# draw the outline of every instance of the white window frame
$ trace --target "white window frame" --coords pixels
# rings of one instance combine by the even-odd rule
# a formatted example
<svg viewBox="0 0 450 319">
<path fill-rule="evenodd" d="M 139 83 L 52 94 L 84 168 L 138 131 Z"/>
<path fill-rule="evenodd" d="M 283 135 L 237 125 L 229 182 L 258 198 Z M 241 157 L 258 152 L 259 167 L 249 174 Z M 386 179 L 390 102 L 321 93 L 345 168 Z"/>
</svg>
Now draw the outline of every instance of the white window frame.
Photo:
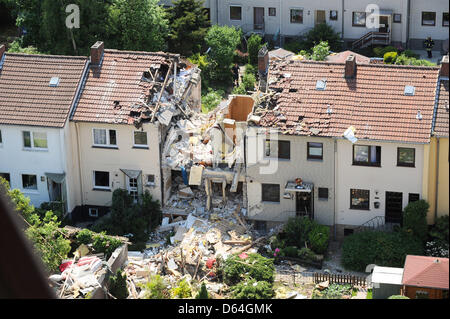
<svg viewBox="0 0 450 319">
<path fill-rule="evenodd" d="M 230 21 L 242 21 L 243 19 L 243 14 L 242 5 L 229 5 L 229 17 Z M 239 7 L 241 10 L 241 19 L 232 19 L 231 14 L 231 8 L 234 7 Z"/>
<path fill-rule="evenodd" d="M 96 181 L 95 176 L 96 178 L 96 172 L 102 172 L 107 173 L 105 172 L 107 171 L 100 171 L 94 170 L 93 173 L 93 187 L 94 189 L 105 190 L 111 190 L 111 185 L 110 172 L 107 172 L 108 173 L 108 185 L 110 186 L 100 186 L 96 185 Z"/>
<path fill-rule="evenodd" d="M 89 208 L 89 216 L 92 217 L 98 217 L 98 208 Z M 95 213 L 92 212 L 96 211 L 95 212 Z"/>
<path fill-rule="evenodd" d="M 296 7 L 292 7 L 290 8 L 289 9 L 289 20 L 290 24 L 296 25 L 300 24 L 303 25 L 305 21 L 304 22 L 305 16 L 305 12 L 304 8 Z M 292 10 L 301 10 L 302 12 L 302 22 L 292 22 Z"/>
<path fill-rule="evenodd" d="M 138 148 L 146 148 L 150 147 L 148 145 L 148 135 L 146 131 L 134 131 L 133 134 L 133 147 Z M 135 133 L 145 133 L 146 137 L 146 144 L 136 144 L 135 135 Z"/>
<path fill-rule="evenodd" d="M 28 150 L 44 150 L 44 151 L 48 150 L 48 139 L 47 132 L 33 131 L 22 131 L 22 137 L 23 149 Z M 35 147 L 34 142 L 34 134 L 37 134 L 35 133 L 41 134 L 45 134 L 45 139 L 47 143 L 47 147 L 46 148 L 40 147 Z M 30 146 L 25 146 L 24 135 L 26 132 L 30 133 Z"/>
<path fill-rule="evenodd" d="M 93 128 L 92 130 L 93 146 L 97 147 L 108 148 L 118 148 L 117 143 L 117 130 L 112 129 L 98 128 Z M 102 130 L 106 131 L 106 144 L 99 144 L 95 143 L 95 130 Z M 115 131 L 116 137 L 116 144 L 111 144 L 110 139 L 110 131 Z"/>
<path fill-rule="evenodd" d="M 37 174 L 33 174 L 24 173 L 20 174 L 21 178 L 21 182 L 22 190 L 27 193 L 37 193 L 39 192 L 38 181 L 38 176 Z M 36 188 L 26 188 L 24 187 L 23 178 L 24 175 L 33 176 L 37 177 L 36 178 Z"/>
</svg>

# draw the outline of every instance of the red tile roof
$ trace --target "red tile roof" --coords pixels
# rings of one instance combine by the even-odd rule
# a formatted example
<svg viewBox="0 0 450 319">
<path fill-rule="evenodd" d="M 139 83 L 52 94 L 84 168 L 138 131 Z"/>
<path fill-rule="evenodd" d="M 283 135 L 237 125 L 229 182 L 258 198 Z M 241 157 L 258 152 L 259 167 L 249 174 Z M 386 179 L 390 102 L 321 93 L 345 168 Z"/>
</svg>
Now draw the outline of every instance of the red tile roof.
<svg viewBox="0 0 450 319">
<path fill-rule="evenodd" d="M 403 275 L 402 284 L 408 286 L 426 287 L 444 289 L 449 289 L 449 258 L 443 258 L 419 256 L 408 255 L 405 262 Z"/>
<path fill-rule="evenodd" d="M 327 57 L 326 56 L 326 61 L 336 63 L 344 63 L 347 58 L 351 55 L 354 55 L 358 64 L 369 64 L 371 59 L 370 58 L 354 52 L 349 50 L 338 53 L 332 54 Z"/>
<path fill-rule="evenodd" d="M 77 57 L 42 55 L 33 55 L 10 53 L 5 53 L 4 63 L 0 73 L 0 124 L 25 125 L 52 127 L 63 127 L 67 119 L 84 71 L 87 61 L 87 57 Z M 59 83 L 57 87 L 51 87 L 49 83 L 52 77 L 59 77 Z"/>
<path fill-rule="evenodd" d="M 83 92 L 72 118 L 73 121 L 114 123 L 120 123 L 125 124 L 129 123 L 130 113 L 133 109 L 132 106 L 137 104 L 141 105 L 148 93 L 153 88 L 153 83 L 149 82 L 141 81 L 144 72 L 149 70 L 152 65 L 158 70 L 162 64 L 169 65 L 171 61 L 176 55 L 159 52 L 157 53 L 110 50 L 106 49 L 104 53 L 103 61 L 100 69 L 94 67 L 90 67 L 84 87 Z M 119 102 L 120 107 L 115 106 L 115 101 Z"/>
<path fill-rule="evenodd" d="M 296 135 L 312 135 L 328 137 L 341 137 L 347 128 L 351 126 L 356 128 L 356 138 L 363 139 L 423 143 L 429 143 L 439 68 L 366 64 L 357 64 L 356 77 L 349 79 L 344 78 L 345 63 L 337 63 L 310 61 L 286 61 L 271 64 L 268 78 L 269 88 L 276 91 L 272 104 L 274 107 L 263 116 L 260 122 L 262 126 L 279 128 L 282 133 Z M 415 86 L 415 96 L 405 96 L 404 90 L 407 85 Z M 316 81 L 326 79 L 326 90 L 316 90 Z M 415 119 L 419 110 L 422 116 L 421 120 Z M 330 114 L 326 113 L 328 109 L 332 110 Z"/>
<path fill-rule="evenodd" d="M 440 86 L 438 99 L 434 126 L 433 131 L 434 135 L 448 137 L 449 135 L 449 80 L 440 80 Z"/>
</svg>

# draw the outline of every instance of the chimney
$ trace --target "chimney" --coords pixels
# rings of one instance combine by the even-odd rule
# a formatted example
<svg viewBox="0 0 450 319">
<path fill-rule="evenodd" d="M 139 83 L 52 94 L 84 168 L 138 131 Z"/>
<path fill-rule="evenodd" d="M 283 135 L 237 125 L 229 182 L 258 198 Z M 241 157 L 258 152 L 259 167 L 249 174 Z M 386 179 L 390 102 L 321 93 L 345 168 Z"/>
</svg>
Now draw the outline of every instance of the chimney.
<svg viewBox="0 0 450 319">
<path fill-rule="evenodd" d="M 447 56 L 443 56 L 441 63 L 440 70 L 440 76 L 448 78 L 449 76 L 449 55 L 445 55 Z"/>
<path fill-rule="evenodd" d="M 104 43 L 101 41 L 97 41 L 91 48 L 91 57 L 90 55 L 91 64 L 95 66 L 100 66 L 103 58 L 104 50 Z"/>
<path fill-rule="evenodd" d="M 354 55 L 349 55 L 345 61 L 345 72 L 344 77 L 347 78 L 354 78 L 356 74 L 356 59 Z"/>
<path fill-rule="evenodd" d="M 269 64 L 269 55 L 267 47 L 268 46 L 264 46 L 259 50 L 258 55 L 258 70 L 261 75 L 266 75 L 268 70 Z"/>
</svg>

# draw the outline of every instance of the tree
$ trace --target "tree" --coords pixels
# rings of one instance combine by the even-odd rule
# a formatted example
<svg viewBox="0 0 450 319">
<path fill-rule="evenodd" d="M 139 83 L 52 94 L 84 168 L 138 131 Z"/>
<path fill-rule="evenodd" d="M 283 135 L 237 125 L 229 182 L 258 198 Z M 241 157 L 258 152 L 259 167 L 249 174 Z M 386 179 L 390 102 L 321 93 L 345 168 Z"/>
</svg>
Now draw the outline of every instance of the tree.
<svg viewBox="0 0 450 319">
<path fill-rule="evenodd" d="M 235 51 L 241 39 L 241 31 L 234 27 L 213 25 L 209 30 L 206 36 L 205 40 L 207 44 L 211 49 L 208 58 L 211 63 L 210 68 L 211 77 L 213 80 L 224 81 L 230 80 L 232 75 L 230 68 L 234 58 Z"/>
<path fill-rule="evenodd" d="M 203 6 L 204 1 L 196 0 L 178 0 L 173 2 L 174 6 L 167 9 L 170 26 L 169 41 L 169 51 L 178 53 L 184 56 L 189 56 L 195 53 L 199 53 L 204 45 L 204 39 L 210 25 L 210 22 L 204 9 Z"/>
<path fill-rule="evenodd" d="M 419 239 L 424 243 L 426 241 L 428 232 L 428 227 L 426 218 L 429 207 L 429 204 L 424 200 L 420 200 L 418 201 L 412 202 L 407 205 L 404 210 L 403 219 L 403 228 Z"/>
<path fill-rule="evenodd" d="M 166 49 L 166 39 L 169 28 L 165 10 L 158 4 L 159 0 L 115 0 L 109 11 L 108 36 L 110 46 L 119 49 L 126 50 L 149 51 L 161 51 Z"/>
<path fill-rule="evenodd" d="M 126 283 L 127 278 L 126 273 L 119 269 L 116 274 L 116 275 L 110 277 L 109 282 L 109 291 L 115 298 L 120 299 L 126 299 L 129 295 L 127 287 L 127 281 Z"/>
<path fill-rule="evenodd" d="M 205 283 L 203 282 L 201 286 L 201 288 L 199 292 L 196 297 L 196 299 L 209 299 L 209 297 L 207 289 Z"/>
<path fill-rule="evenodd" d="M 259 51 L 263 45 L 262 41 L 262 37 L 257 34 L 253 34 L 247 41 L 247 45 L 249 56 L 248 62 L 252 65 L 257 65 L 258 61 L 258 55 Z"/>
</svg>

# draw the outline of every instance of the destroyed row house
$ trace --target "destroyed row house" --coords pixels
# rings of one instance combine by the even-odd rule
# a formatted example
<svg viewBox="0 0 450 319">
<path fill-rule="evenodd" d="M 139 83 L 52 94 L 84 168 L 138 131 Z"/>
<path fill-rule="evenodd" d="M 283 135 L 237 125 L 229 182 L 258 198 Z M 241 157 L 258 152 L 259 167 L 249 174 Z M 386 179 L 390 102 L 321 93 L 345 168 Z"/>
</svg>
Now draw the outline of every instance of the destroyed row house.
<svg viewBox="0 0 450 319">
<path fill-rule="evenodd" d="M 426 199 L 432 206 L 427 220 L 432 224 L 436 217 L 448 213 L 448 57 L 442 61 L 441 67 L 420 67 L 357 63 L 352 54 L 343 62 L 300 61 L 290 57 L 268 60 L 267 52 L 261 57 L 262 83 L 268 83 L 252 96 L 231 96 L 208 114 L 200 113 L 200 70 L 175 54 L 124 51 L 105 49 L 101 41 L 91 47 L 91 57 L 64 57 L 5 53 L 2 45 L 0 64 L 0 175 L 10 181 L 11 187 L 21 189 L 36 207 L 47 201 L 62 202 L 74 220 L 100 217 L 109 211 L 114 189 L 126 189 L 137 201 L 146 190 L 174 215 L 188 215 L 193 207 L 210 212 L 224 207 L 228 200 L 238 198 L 240 213 L 258 229 L 268 229 L 295 216 L 306 216 L 331 227 L 338 238 L 361 226 L 401 222 L 403 209 L 411 200 Z M 177 205 L 186 198 L 186 206 Z"/>
</svg>

